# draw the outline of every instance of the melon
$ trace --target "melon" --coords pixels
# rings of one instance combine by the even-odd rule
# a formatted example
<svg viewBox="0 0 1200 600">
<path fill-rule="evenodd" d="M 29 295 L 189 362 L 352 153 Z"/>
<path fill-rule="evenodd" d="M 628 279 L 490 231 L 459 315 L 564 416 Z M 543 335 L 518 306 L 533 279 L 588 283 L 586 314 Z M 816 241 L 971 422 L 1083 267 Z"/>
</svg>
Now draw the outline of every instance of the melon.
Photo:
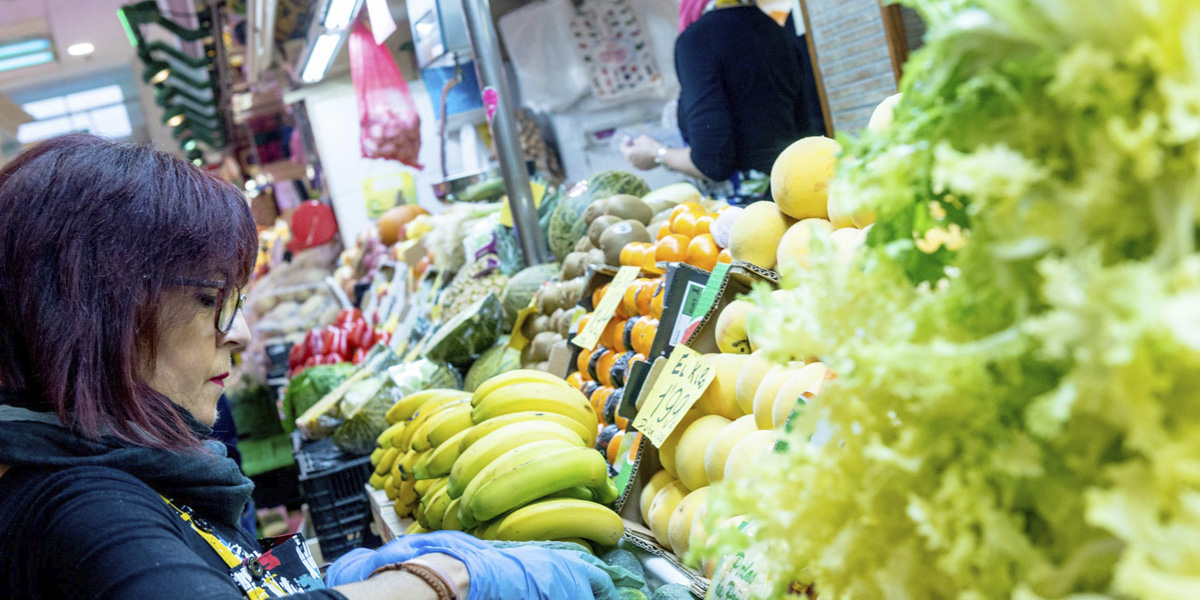
<svg viewBox="0 0 1200 600">
<path fill-rule="evenodd" d="M 742 211 L 733 224 L 730 239 L 730 251 L 733 259 L 748 262 L 766 269 L 774 269 L 776 262 L 776 253 L 779 242 L 789 227 L 789 221 L 774 203 L 766 201 L 761 201 L 750 204 Z"/>
<path fill-rule="evenodd" d="M 517 318 L 519 312 L 528 306 L 536 293 L 545 282 L 556 280 L 561 267 L 555 263 L 542 264 L 526 268 L 513 275 L 508 281 L 501 294 L 500 299 L 504 312 L 505 331 L 510 331 Z"/>
<path fill-rule="evenodd" d="M 794 219 L 820 218 L 828 220 L 828 193 L 834 175 L 838 153 L 842 152 L 840 144 L 833 139 L 821 136 L 812 136 L 796 141 L 783 151 L 776 160 L 771 171 L 771 193 L 780 211 Z"/>
<path fill-rule="evenodd" d="M 509 336 L 502 336 L 495 346 L 484 352 L 472 365 L 464 378 L 463 389 L 468 392 L 473 392 L 482 383 L 495 376 L 505 372 L 521 368 L 520 352 L 508 346 Z"/>
<path fill-rule="evenodd" d="M 563 196 L 551 217 L 547 233 L 550 248 L 556 257 L 566 257 L 586 233 L 588 225 L 582 216 L 589 205 L 595 200 L 623 194 L 641 197 L 650 191 L 648 186 L 640 177 L 626 172 L 616 170 L 600 172 L 588 180 L 575 186 Z"/>
</svg>

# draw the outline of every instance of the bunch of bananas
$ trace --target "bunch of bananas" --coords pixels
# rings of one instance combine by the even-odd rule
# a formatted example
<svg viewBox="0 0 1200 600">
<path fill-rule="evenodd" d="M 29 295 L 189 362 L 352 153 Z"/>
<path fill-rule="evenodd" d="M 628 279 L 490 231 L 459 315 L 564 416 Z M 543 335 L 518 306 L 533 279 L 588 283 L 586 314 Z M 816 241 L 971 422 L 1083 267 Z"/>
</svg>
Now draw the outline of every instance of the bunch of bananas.
<svg viewBox="0 0 1200 600">
<path fill-rule="evenodd" d="M 427 390 L 404 397 L 386 415 L 391 427 L 380 436 L 373 484 L 394 499 L 397 515 L 417 520 L 409 532 L 445 529 L 468 531 L 481 538 L 510 541 L 565 540 L 580 542 L 586 539 L 604 546 L 613 546 L 624 532 L 623 520 L 607 506 L 619 496 L 604 456 L 592 448 L 599 428 L 595 413 L 584 396 L 561 379 L 535 369 L 505 372 L 481 384 L 473 394 L 456 390 Z"/>
</svg>

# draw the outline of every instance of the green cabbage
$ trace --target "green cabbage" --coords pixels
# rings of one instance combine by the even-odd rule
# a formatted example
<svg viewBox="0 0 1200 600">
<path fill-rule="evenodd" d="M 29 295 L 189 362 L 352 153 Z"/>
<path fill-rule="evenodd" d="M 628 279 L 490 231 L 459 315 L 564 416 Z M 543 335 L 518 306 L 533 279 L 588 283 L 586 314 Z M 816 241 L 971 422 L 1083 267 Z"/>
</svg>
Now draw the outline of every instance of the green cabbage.
<svg viewBox="0 0 1200 600">
<path fill-rule="evenodd" d="M 851 265 L 839 264 L 829 239 L 818 238 L 807 269 L 784 273 L 784 293 L 752 296 L 765 309 L 750 323 L 753 339 L 779 359 L 818 355 L 839 377 L 798 411 L 779 450 L 736 485 L 716 485 L 711 496 L 710 523 L 746 514 L 758 527 L 720 531 L 706 553 L 728 556 L 754 546 L 778 596 L 793 582 L 814 583 L 821 598 L 960 599 L 1116 598 L 1187 599 L 1200 597 L 1200 255 L 1196 252 L 1200 181 L 1200 5 L 1191 0 L 914 0 L 931 24 L 926 46 L 908 62 L 895 122 L 885 131 L 846 140 L 834 193 L 877 211 L 878 221 Z M 826 444 L 806 443 L 820 425 L 833 434 Z"/>
</svg>

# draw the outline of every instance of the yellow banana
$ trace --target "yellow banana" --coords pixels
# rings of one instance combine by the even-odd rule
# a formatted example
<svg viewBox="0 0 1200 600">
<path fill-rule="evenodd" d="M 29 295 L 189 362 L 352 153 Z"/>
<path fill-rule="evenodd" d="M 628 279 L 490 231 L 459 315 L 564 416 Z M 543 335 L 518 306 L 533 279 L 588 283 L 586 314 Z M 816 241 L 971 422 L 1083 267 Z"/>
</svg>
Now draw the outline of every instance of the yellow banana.
<svg viewBox="0 0 1200 600">
<path fill-rule="evenodd" d="M 418 497 L 421 498 L 425 497 L 428 493 L 430 489 L 439 479 L 427 479 L 414 482 L 414 490 Z"/>
<path fill-rule="evenodd" d="M 567 448 L 546 452 L 505 472 L 500 473 L 483 483 L 471 497 L 464 496 L 464 502 L 476 519 L 487 520 L 550 494 L 574 487 L 597 488 L 607 482 L 607 463 L 600 453 L 590 448 Z"/>
<path fill-rule="evenodd" d="M 445 509 L 441 524 L 441 529 L 446 530 L 463 531 L 464 528 L 458 517 L 460 501 L 460 499 L 452 499 Z"/>
<path fill-rule="evenodd" d="M 413 466 L 412 470 L 414 478 L 418 480 L 434 479 L 435 477 L 429 475 L 427 468 L 427 465 L 432 455 L 432 451 L 425 451 L 421 453 L 421 457 Z"/>
<path fill-rule="evenodd" d="M 369 483 L 374 489 L 378 490 L 382 490 L 385 482 L 385 477 L 376 474 L 372 474 L 369 478 Z"/>
<path fill-rule="evenodd" d="M 370 461 L 373 467 L 377 467 L 386 451 L 386 448 L 377 448 L 371 452 Z"/>
<path fill-rule="evenodd" d="M 429 529 L 436 530 L 442 529 L 443 519 L 447 511 L 451 500 L 445 492 L 444 487 L 433 495 L 427 504 L 425 512 L 425 516 Z"/>
<path fill-rule="evenodd" d="M 415 465 L 425 453 L 413 451 L 410 451 L 397 461 L 396 472 L 400 474 L 401 479 L 410 480 L 414 479 L 414 469 Z"/>
<path fill-rule="evenodd" d="M 404 535 L 415 534 L 427 533 L 430 531 L 425 528 L 418 522 L 414 522 L 404 531 Z"/>
<path fill-rule="evenodd" d="M 580 486 L 574 486 L 543 496 L 547 499 L 558 498 L 573 498 L 588 501 L 595 501 L 596 494 L 592 489 Z"/>
<path fill-rule="evenodd" d="M 583 550 L 595 556 L 595 552 L 592 548 L 589 542 L 581 538 L 564 538 L 553 541 L 568 543 L 572 543 L 581 546 Z"/>
<path fill-rule="evenodd" d="M 473 425 L 471 418 L 471 407 L 465 399 L 451 403 L 443 407 L 435 413 L 430 415 L 415 433 L 412 439 L 412 445 L 414 450 L 425 450 L 435 447 L 456 433 Z"/>
<path fill-rule="evenodd" d="M 427 489 L 425 493 L 421 497 L 421 502 L 427 505 L 431 498 L 445 488 L 448 482 L 448 478 L 443 478 L 430 479 L 433 483 Z"/>
<path fill-rule="evenodd" d="M 389 409 L 385 416 L 388 423 L 393 424 L 410 420 L 421 407 L 427 402 L 441 397 L 459 395 L 471 395 L 459 390 L 447 389 L 431 389 L 412 393 L 400 399 Z"/>
<path fill-rule="evenodd" d="M 381 448 L 385 450 L 393 447 L 393 441 L 395 434 L 403 429 L 407 426 L 407 421 L 390 424 L 377 438 L 377 445 Z"/>
<path fill-rule="evenodd" d="M 606 483 L 599 487 L 591 489 L 595 495 L 593 501 L 605 505 L 613 504 L 620 496 L 620 491 L 614 480 L 610 478 L 606 478 Z"/>
<path fill-rule="evenodd" d="M 576 432 L 587 446 L 593 446 L 597 435 L 597 427 L 586 428 L 575 419 L 553 412 L 535 411 L 511 413 L 495 417 L 474 426 L 461 442 L 460 452 L 464 452 L 472 445 L 480 439 L 501 427 L 514 423 L 539 420 L 555 422 Z"/>
<path fill-rule="evenodd" d="M 427 475 L 431 477 L 441 477 L 449 475 L 454 464 L 460 456 L 461 442 L 474 428 L 468 428 L 460 432 L 432 450 L 426 465 Z"/>
<path fill-rule="evenodd" d="M 413 505 L 417 503 L 419 499 L 415 491 L 415 480 L 400 481 L 396 486 L 397 492 L 396 503 L 408 506 L 410 511 Z"/>
<path fill-rule="evenodd" d="M 503 373 L 495 376 L 479 385 L 472 396 L 472 406 L 477 406 L 481 400 L 496 390 L 519 384 L 532 383 L 543 383 L 563 386 L 571 389 L 568 383 L 563 379 L 543 371 L 530 369 L 521 369 Z"/>
<path fill-rule="evenodd" d="M 508 541 L 523 541 L 550 540 L 577 537 L 596 542 L 603 546 L 614 546 L 624 533 L 624 524 L 620 516 L 608 508 L 596 503 L 572 499 L 553 499 L 534 503 L 518 509 L 501 519 L 494 532 L 494 539 Z"/>
<path fill-rule="evenodd" d="M 428 531 L 429 527 L 428 521 L 426 515 L 425 503 L 418 503 L 415 508 L 413 515 L 416 522 L 420 524 L 421 528 Z"/>
<path fill-rule="evenodd" d="M 406 431 L 410 433 L 405 440 L 408 446 L 415 450 L 421 450 L 428 449 L 427 438 L 428 429 L 427 425 L 438 415 L 446 410 L 458 405 L 468 405 L 468 398 L 451 398 L 442 403 L 436 399 L 427 403 L 414 417 Z M 419 438 L 422 442 L 418 443 Z"/>
<path fill-rule="evenodd" d="M 390 474 L 385 477 L 384 488 L 383 488 L 386 493 L 388 500 L 394 501 L 398 495 L 398 491 L 395 485 L 395 480 Z"/>
<path fill-rule="evenodd" d="M 397 448 L 392 448 L 385 451 L 380 461 L 375 468 L 374 473 L 381 476 L 386 476 L 389 472 L 400 454 L 400 450 Z"/>
<path fill-rule="evenodd" d="M 411 450 L 411 441 L 416 430 L 429 416 L 444 406 L 455 401 L 464 399 L 463 393 L 458 391 L 456 395 L 446 394 L 439 395 L 429 399 L 416 411 L 406 427 L 393 438 L 393 445 L 401 447 L 402 451 Z M 447 390 L 440 390 L 441 393 Z"/>
<path fill-rule="evenodd" d="M 494 540 L 498 539 L 496 536 L 497 531 L 501 525 L 502 519 L 496 519 L 488 523 L 481 524 L 476 530 L 474 534 L 477 537 L 484 540 Z M 460 517 L 461 515 L 461 507 L 460 509 Z"/>
<path fill-rule="evenodd" d="M 461 496 L 463 501 L 461 505 L 466 512 L 476 521 L 484 521 L 488 519 L 479 519 L 473 509 L 472 498 L 479 489 L 499 475 L 514 469 L 545 454 L 568 448 L 579 448 L 561 440 L 546 440 L 522 445 L 502 454 L 481 469 L 468 483 Z M 451 489 L 451 496 L 455 495 Z"/>
<path fill-rule="evenodd" d="M 558 440 L 573 445 L 582 447 L 583 443 L 573 431 L 555 423 L 547 421 L 527 421 L 529 422 L 514 423 L 498 429 L 485 436 L 461 454 L 454 464 L 450 474 L 450 493 L 452 498 L 459 497 L 473 478 L 485 467 L 499 456 L 513 449 L 528 443 L 549 440 Z"/>
<path fill-rule="evenodd" d="M 473 409 L 472 418 L 477 423 L 482 423 L 492 418 L 516 412 L 537 411 L 552 412 L 573 418 L 585 428 L 595 429 L 598 423 L 595 412 L 584 395 L 568 385 L 561 386 L 542 383 L 529 383 L 500 389 L 488 395 Z"/>
</svg>

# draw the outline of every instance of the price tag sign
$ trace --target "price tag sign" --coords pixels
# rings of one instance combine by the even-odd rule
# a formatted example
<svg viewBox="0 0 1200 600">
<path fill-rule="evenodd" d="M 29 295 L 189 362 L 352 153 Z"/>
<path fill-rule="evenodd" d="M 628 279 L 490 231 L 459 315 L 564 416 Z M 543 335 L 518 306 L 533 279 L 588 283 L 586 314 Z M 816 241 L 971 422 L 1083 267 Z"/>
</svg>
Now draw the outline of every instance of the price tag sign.
<svg viewBox="0 0 1200 600">
<path fill-rule="evenodd" d="M 588 350 L 594 348 L 605 328 L 615 313 L 617 307 L 623 299 L 626 290 L 640 274 L 640 267 L 634 266 L 622 266 L 609 285 L 598 306 L 594 310 L 585 328 L 571 340 L 573 344 Z"/>
<path fill-rule="evenodd" d="M 673 350 L 661 374 L 655 382 L 645 402 L 633 423 L 635 427 L 654 443 L 659 448 L 678 425 L 684 415 L 700 397 L 716 376 L 715 370 L 702 355 L 680 343 Z"/>
</svg>

